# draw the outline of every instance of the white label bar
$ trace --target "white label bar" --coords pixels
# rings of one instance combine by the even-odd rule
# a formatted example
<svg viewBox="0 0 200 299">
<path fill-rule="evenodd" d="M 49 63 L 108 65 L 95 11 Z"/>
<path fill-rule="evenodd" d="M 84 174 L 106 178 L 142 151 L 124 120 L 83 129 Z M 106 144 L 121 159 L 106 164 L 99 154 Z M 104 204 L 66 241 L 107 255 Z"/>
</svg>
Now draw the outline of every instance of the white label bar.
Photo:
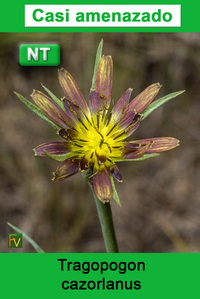
<svg viewBox="0 0 200 299">
<path fill-rule="evenodd" d="M 25 5 L 25 27 L 181 27 L 181 5 Z"/>
</svg>

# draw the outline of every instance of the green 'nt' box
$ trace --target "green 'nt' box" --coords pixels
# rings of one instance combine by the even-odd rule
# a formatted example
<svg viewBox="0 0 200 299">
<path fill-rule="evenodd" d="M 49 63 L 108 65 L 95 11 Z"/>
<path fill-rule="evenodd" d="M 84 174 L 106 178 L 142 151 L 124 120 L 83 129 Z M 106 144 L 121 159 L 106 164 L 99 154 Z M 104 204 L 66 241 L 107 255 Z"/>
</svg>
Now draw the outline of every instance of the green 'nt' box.
<svg viewBox="0 0 200 299">
<path fill-rule="evenodd" d="M 19 61 L 20 65 L 25 66 L 58 66 L 60 63 L 60 46 L 57 44 L 21 44 L 19 47 Z"/>
</svg>

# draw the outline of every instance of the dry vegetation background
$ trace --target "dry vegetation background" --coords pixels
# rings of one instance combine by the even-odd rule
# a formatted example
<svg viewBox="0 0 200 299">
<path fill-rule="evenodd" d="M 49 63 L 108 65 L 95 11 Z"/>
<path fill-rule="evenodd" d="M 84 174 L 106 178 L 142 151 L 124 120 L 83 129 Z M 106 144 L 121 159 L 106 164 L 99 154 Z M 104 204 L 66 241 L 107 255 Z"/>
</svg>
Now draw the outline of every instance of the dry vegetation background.
<svg viewBox="0 0 200 299">
<path fill-rule="evenodd" d="M 104 37 L 104 53 L 112 55 L 114 62 L 114 76 L 113 101 L 117 100 L 128 87 L 133 87 L 135 96 L 151 83 L 159 82 L 163 85 L 159 97 L 175 91 L 186 89 L 185 93 L 160 108 L 146 119 L 134 135 L 134 139 L 149 137 L 172 136 L 181 140 L 181 146 L 173 151 L 167 152 L 154 159 L 142 162 L 128 162 L 119 164 L 124 180 L 123 184 L 116 184 L 123 204 L 121 209 L 112 201 L 113 212 L 120 252 L 200 252 L 200 246 L 200 116 L 200 33 L 27 33 L 5 33 L 0 35 L 0 201 L 0 252 L 34 252 L 33 248 L 25 241 L 22 249 L 7 249 L 7 234 L 13 232 L 7 225 L 7 220 L 29 234 L 46 252 L 105 252 L 94 202 L 87 185 L 78 174 L 61 183 L 51 182 L 51 174 L 59 163 L 48 158 L 40 158 L 34 157 L 32 149 L 42 142 L 60 140 L 55 131 L 46 123 L 26 108 L 12 92 L 17 91 L 29 99 L 33 89 L 41 89 L 40 81 L 59 97 L 63 95 L 57 79 L 57 67 L 21 67 L 18 62 L 18 43 L 39 42 L 54 42 L 60 44 L 62 51 L 61 65 L 71 72 L 77 81 L 86 98 L 90 88 L 96 49 L 100 39 Z"/>
</svg>

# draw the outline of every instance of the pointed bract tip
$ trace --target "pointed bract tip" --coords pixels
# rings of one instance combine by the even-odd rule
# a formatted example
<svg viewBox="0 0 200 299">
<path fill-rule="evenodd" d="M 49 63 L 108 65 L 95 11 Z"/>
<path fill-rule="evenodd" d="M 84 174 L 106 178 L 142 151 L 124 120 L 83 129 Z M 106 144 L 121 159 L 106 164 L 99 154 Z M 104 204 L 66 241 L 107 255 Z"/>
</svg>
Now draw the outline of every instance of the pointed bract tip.
<svg viewBox="0 0 200 299">
<path fill-rule="evenodd" d="M 112 63 L 112 56 L 110 55 L 102 55 L 101 60 L 104 60 L 102 59 L 107 60 L 109 60 L 107 59 L 111 60 Z"/>
<path fill-rule="evenodd" d="M 35 93 L 39 92 L 36 90 L 34 88 L 30 96 L 32 97 L 36 94 Z"/>
<path fill-rule="evenodd" d="M 58 68 L 58 73 L 61 72 L 65 72 L 66 71 L 62 66 L 59 70 Z"/>
<path fill-rule="evenodd" d="M 172 137 L 167 138 L 170 140 L 171 138 L 171 142 L 174 146 L 175 147 L 181 146 L 180 145 L 180 140 L 177 140 L 179 139 Z"/>
<path fill-rule="evenodd" d="M 98 199 L 104 204 L 111 202 L 110 201 L 110 199 Z"/>
<path fill-rule="evenodd" d="M 100 47 L 102 51 L 103 45 L 103 41 L 104 43 L 103 39 L 104 38 L 102 38 L 99 43 L 98 48 L 99 49 Z"/>
<path fill-rule="evenodd" d="M 51 180 L 54 181 L 56 181 L 56 173 L 54 171 L 52 174 L 53 176 Z"/>
<path fill-rule="evenodd" d="M 36 149 L 36 148 L 33 149 L 34 155 L 34 156 L 38 156 Z"/>
<path fill-rule="evenodd" d="M 180 92 L 179 90 L 179 95 L 185 92 L 187 90 L 181 90 Z"/>
<path fill-rule="evenodd" d="M 158 81 L 157 83 L 158 87 L 160 88 L 164 85 L 161 85 Z"/>
</svg>

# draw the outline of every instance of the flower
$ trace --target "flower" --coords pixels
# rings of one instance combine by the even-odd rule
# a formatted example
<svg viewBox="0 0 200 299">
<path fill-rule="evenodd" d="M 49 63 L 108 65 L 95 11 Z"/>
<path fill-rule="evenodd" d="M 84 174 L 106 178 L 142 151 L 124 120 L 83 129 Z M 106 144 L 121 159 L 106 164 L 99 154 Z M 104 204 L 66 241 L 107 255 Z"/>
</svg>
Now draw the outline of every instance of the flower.
<svg viewBox="0 0 200 299">
<path fill-rule="evenodd" d="M 112 84 L 113 72 L 113 64 L 111 56 L 102 56 L 97 67 L 96 76 L 95 88 L 90 90 L 89 97 L 89 105 L 85 100 L 80 90 L 72 76 L 63 68 L 58 71 L 58 76 L 60 84 L 64 92 L 65 96 L 59 104 L 40 91 L 34 90 L 31 96 L 38 107 L 47 117 L 60 128 L 58 134 L 65 140 L 58 142 L 50 142 L 41 144 L 34 149 L 36 156 L 48 156 L 62 162 L 55 172 L 53 180 L 60 181 L 69 177 L 79 172 L 83 172 L 89 169 L 92 171 L 91 180 L 96 196 L 103 202 L 109 201 L 113 195 L 113 191 L 112 176 L 121 183 L 122 177 L 115 162 L 135 160 L 139 158 L 175 148 L 179 145 L 179 141 L 175 138 L 169 137 L 149 138 L 140 140 L 126 141 L 127 138 L 137 129 L 141 122 L 142 118 L 142 113 L 151 103 L 159 92 L 161 85 L 156 83 L 149 86 L 137 96 L 129 102 L 132 92 L 131 88 L 127 89 L 116 103 L 112 109 L 110 108 Z"/>
</svg>

